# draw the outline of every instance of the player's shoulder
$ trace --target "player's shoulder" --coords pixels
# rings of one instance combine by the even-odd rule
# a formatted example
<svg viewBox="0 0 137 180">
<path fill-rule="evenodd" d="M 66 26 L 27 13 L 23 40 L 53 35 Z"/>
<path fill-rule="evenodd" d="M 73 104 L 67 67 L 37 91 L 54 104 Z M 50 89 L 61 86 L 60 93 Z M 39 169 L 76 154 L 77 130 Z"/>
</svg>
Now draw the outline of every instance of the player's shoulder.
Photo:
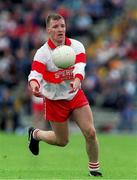
<svg viewBox="0 0 137 180">
<path fill-rule="evenodd" d="M 38 49 L 37 50 L 35 54 L 34 59 L 39 60 L 43 60 L 47 59 L 47 58 L 49 55 L 49 50 L 46 42 L 45 44 L 44 44 Z"/>
<path fill-rule="evenodd" d="M 82 42 L 79 41 L 75 39 L 71 39 L 70 37 L 71 45 L 74 49 L 76 51 L 81 52 L 79 51 L 85 52 L 85 48 Z"/>
<path fill-rule="evenodd" d="M 75 39 L 70 38 L 71 43 L 75 45 L 82 45 L 83 46 L 82 42 L 79 41 Z"/>
<path fill-rule="evenodd" d="M 45 43 L 38 49 L 37 49 L 36 53 L 43 54 L 43 53 L 47 53 L 48 51 L 48 49 L 47 42 Z"/>
</svg>

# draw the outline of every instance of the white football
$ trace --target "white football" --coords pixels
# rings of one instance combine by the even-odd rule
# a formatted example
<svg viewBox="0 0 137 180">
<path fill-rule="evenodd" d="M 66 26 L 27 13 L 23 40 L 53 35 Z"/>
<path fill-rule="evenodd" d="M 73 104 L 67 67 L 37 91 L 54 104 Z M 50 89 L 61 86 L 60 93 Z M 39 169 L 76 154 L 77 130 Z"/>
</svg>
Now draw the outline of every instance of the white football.
<svg viewBox="0 0 137 180">
<path fill-rule="evenodd" d="M 52 60 L 55 65 L 59 68 L 67 68 L 72 66 L 76 63 L 75 62 L 76 55 L 72 47 L 66 45 L 62 45 L 57 47 L 53 50 L 52 55 Z"/>
</svg>

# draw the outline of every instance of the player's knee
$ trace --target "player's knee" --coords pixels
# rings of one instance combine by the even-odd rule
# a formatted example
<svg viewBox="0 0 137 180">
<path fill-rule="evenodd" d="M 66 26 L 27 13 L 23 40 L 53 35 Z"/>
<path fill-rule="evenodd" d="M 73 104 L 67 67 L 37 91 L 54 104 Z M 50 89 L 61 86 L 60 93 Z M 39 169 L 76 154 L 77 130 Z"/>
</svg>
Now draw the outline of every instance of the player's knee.
<svg viewBox="0 0 137 180">
<path fill-rule="evenodd" d="M 62 147 L 66 146 L 68 144 L 69 140 L 68 139 L 64 139 L 62 140 L 58 140 L 58 145 Z"/>
<path fill-rule="evenodd" d="M 85 133 L 86 134 L 84 134 L 86 139 L 88 140 L 89 138 L 89 140 L 93 139 L 93 141 L 96 137 L 96 132 L 95 128 L 88 128 Z"/>
</svg>

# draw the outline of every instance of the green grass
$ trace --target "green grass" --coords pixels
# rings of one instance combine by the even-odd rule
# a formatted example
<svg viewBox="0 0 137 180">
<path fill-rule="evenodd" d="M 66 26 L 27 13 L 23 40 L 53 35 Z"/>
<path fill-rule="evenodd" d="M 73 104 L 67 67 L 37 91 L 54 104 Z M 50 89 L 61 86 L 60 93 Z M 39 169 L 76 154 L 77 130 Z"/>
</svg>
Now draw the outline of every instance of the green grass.
<svg viewBox="0 0 137 180">
<path fill-rule="evenodd" d="M 87 161 L 88 161 L 85 149 L 85 143 L 83 138 L 81 134 L 74 134 L 70 136 L 70 143 L 64 148 L 52 146 L 42 143 L 40 145 L 40 155 L 36 157 L 29 152 L 27 148 L 27 137 L 14 135 L 0 134 L 0 179 L 36 179 L 42 179 L 46 180 L 51 179 L 68 179 L 66 180 L 73 179 L 71 180 L 80 179 L 96 179 L 93 177 L 89 177 L 87 174 Z M 101 170 L 103 174 L 103 178 L 96 178 L 97 179 L 132 179 L 137 179 L 137 136 L 121 135 L 99 135 L 100 147 L 100 152 Z"/>
</svg>

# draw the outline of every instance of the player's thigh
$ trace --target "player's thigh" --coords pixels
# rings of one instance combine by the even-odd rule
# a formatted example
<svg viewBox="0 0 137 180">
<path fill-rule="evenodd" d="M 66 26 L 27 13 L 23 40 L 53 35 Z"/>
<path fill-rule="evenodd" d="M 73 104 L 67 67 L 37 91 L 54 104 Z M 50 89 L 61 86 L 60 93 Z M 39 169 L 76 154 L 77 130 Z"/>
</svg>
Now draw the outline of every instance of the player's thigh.
<svg viewBox="0 0 137 180">
<path fill-rule="evenodd" d="M 73 114 L 73 118 L 74 120 L 77 124 L 81 130 L 85 135 L 90 132 L 93 132 L 95 130 L 94 126 L 93 117 L 91 109 L 89 105 L 84 105 L 86 106 L 83 106 L 74 110 L 72 116 Z"/>
<path fill-rule="evenodd" d="M 68 121 L 60 122 L 58 122 L 50 121 L 51 126 L 53 130 L 54 131 L 57 138 L 62 141 L 68 141 L 69 132 L 68 127 Z"/>
</svg>

